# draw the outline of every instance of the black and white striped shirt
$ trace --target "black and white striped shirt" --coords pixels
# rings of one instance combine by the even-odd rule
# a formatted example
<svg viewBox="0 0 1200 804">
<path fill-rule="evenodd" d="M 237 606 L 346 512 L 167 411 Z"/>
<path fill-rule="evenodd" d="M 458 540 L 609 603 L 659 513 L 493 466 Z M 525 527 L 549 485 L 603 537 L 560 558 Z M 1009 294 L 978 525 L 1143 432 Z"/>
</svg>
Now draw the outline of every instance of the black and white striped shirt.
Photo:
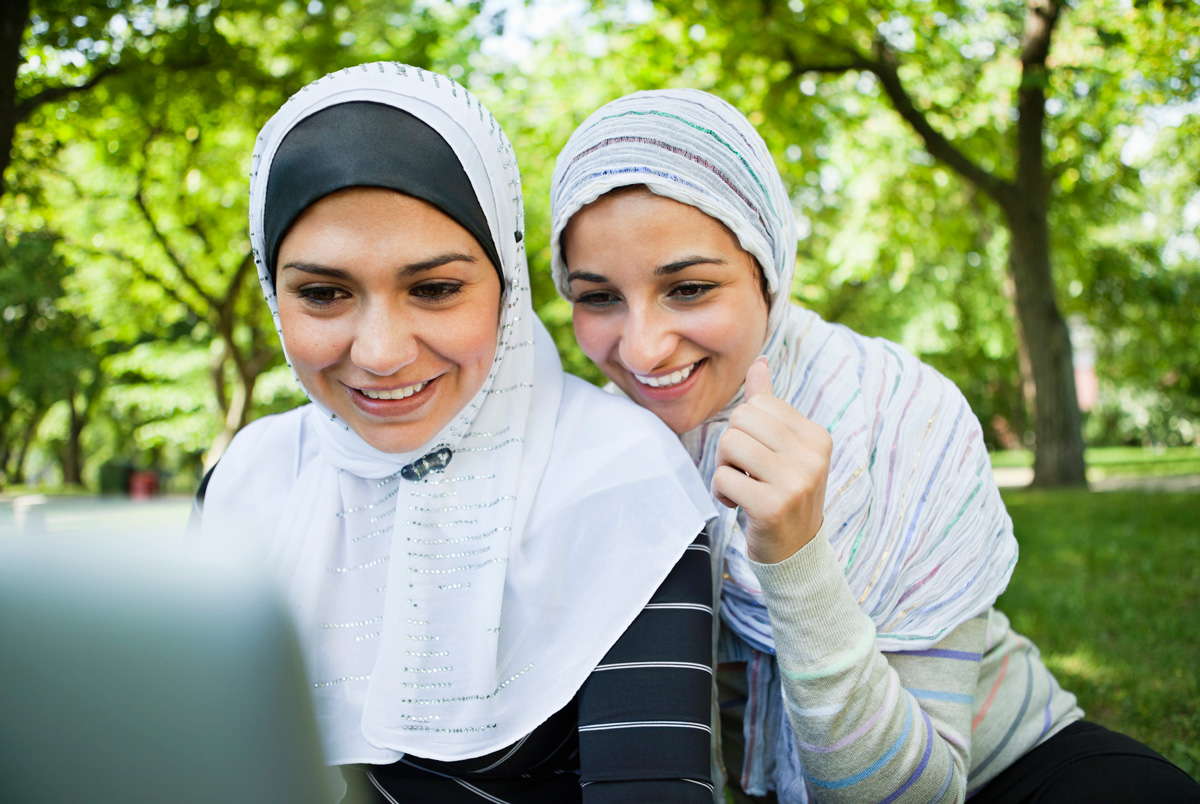
<svg viewBox="0 0 1200 804">
<path fill-rule="evenodd" d="M 435 762 L 408 755 L 392 765 L 345 767 L 344 776 L 364 802 L 436 802 L 440 804 L 541 804 L 545 802 L 711 804 L 714 795 L 710 775 L 710 707 L 712 684 L 712 608 L 710 555 L 707 534 L 700 534 L 640 614 L 594 670 L 573 701 L 516 744 L 489 755 L 456 762 Z"/>
</svg>

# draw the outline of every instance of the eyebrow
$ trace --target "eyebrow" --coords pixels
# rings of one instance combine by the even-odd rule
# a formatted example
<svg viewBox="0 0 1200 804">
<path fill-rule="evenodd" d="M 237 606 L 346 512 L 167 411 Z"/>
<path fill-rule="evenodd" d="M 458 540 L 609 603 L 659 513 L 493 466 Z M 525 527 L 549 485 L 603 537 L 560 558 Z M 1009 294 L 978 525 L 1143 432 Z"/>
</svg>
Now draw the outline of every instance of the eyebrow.
<svg viewBox="0 0 1200 804">
<path fill-rule="evenodd" d="M 656 267 L 653 272 L 655 276 L 668 276 L 682 271 L 690 267 L 703 264 L 720 265 L 728 264 L 726 260 L 714 257 L 692 256 Z M 607 278 L 602 275 L 585 271 L 578 271 L 567 274 L 568 282 L 576 280 L 600 284 L 607 282 Z"/>
<path fill-rule="evenodd" d="M 703 264 L 724 265 L 728 262 L 722 258 L 699 256 L 695 256 L 687 257 L 677 261 L 656 267 L 653 273 L 657 276 L 665 276 L 674 274 L 693 266 Z"/>
<path fill-rule="evenodd" d="M 422 261 L 405 265 L 401 270 L 401 276 L 409 276 L 454 262 L 477 262 L 477 257 L 464 253 L 447 253 L 437 255 Z M 306 273 L 335 278 L 345 279 L 350 278 L 350 273 L 345 270 L 317 264 L 300 261 L 291 261 L 284 265 L 283 269 L 295 269 Z"/>
<path fill-rule="evenodd" d="M 598 274 L 582 271 L 571 272 L 567 275 L 568 282 L 579 280 L 599 284 L 603 283 L 607 281 L 606 277 Z"/>
</svg>

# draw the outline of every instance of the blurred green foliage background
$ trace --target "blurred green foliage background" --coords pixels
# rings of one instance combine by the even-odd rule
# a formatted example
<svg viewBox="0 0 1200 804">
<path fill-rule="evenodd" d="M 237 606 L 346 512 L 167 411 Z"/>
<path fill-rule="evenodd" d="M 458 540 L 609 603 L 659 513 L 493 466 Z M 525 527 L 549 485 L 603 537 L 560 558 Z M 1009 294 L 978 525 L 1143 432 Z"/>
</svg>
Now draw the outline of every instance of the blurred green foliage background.
<svg viewBox="0 0 1200 804">
<path fill-rule="evenodd" d="M 303 401 L 282 361 L 250 264 L 246 219 L 248 164 L 256 130 L 290 94 L 328 71 L 372 60 L 398 60 L 449 74 L 475 91 L 503 124 L 521 157 L 535 300 L 571 371 L 597 381 L 598 373 L 572 343 L 569 306 L 554 294 L 548 275 L 548 189 L 555 156 L 574 126 L 602 102 L 638 88 L 691 85 L 716 92 L 746 112 L 768 141 L 792 193 L 802 232 L 795 298 L 831 320 L 901 342 L 960 384 L 996 448 L 1029 446 L 1033 430 L 1029 370 L 1019 347 L 1008 264 L 1009 232 L 1000 208 L 931 152 L 883 89 L 877 73 L 854 66 L 863 54 L 887 54 L 919 113 L 979 169 L 1003 178 L 1012 175 L 1028 8 L 1011 0 L 836 0 L 808 5 L 800 0 L 556 3 L 347 0 L 269 3 L 252 0 L 83 0 L 69 4 L 20 0 L 6 6 L 0 30 L 15 81 L 0 94 L 0 138 L 12 134 L 0 208 L 0 477 L 6 483 L 99 485 L 131 466 L 158 468 L 174 489 L 187 490 L 245 422 Z M 1043 134 L 1056 303 L 1094 355 L 1100 397 L 1083 422 L 1089 445 L 1188 445 L 1200 439 L 1200 240 L 1200 16 L 1187 0 L 1078 0 L 1063 6 L 1039 88 L 1045 94 Z"/>
</svg>

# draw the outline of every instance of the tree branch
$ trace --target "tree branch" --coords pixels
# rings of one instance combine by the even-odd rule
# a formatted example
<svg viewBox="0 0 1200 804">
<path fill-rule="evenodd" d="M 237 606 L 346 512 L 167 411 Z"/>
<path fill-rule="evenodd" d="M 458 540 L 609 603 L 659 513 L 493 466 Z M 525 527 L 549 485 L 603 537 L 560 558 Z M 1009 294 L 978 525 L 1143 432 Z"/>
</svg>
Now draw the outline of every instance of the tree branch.
<svg viewBox="0 0 1200 804">
<path fill-rule="evenodd" d="M 788 41 L 786 48 L 786 59 L 791 68 L 789 78 L 796 78 L 808 72 L 837 75 L 854 70 L 872 70 L 872 62 L 852 48 L 840 43 L 832 41 L 826 41 L 826 46 L 821 49 L 823 53 L 840 51 L 845 56 L 845 62 L 839 61 L 824 63 L 807 62 L 801 54 L 796 52 L 793 41 Z"/>
<path fill-rule="evenodd" d="M 942 162 L 1003 205 L 1012 191 L 1012 185 L 987 171 L 974 162 L 933 126 L 923 112 L 917 108 L 898 74 L 898 61 L 895 55 L 881 39 L 877 39 L 875 46 L 877 58 L 871 64 L 870 70 L 877 76 L 896 110 L 921 138 L 927 151 L 936 159 Z"/>
<path fill-rule="evenodd" d="M 236 363 L 241 367 L 241 357 L 237 348 L 233 341 L 234 321 L 237 299 L 240 293 L 245 277 L 253 264 L 253 252 L 248 252 L 242 259 L 226 287 L 221 303 L 216 307 L 218 318 L 218 329 L 228 341 Z"/>
<path fill-rule="evenodd" d="M 171 263 L 184 282 L 188 286 L 212 308 L 220 307 L 215 299 L 211 297 L 188 271 L 182 259 L 171 247 L 165 235 L 158 226 L 146 203 L 144 193 L 144 182 L 149 146 L 154 137 L 149 137 L 146 142 L 145 153 L 145 158 L 142 166 L 138 173 L 136 190 L 134 196 L 135 205 L 148 225 L 155 239 L 163 249 Z M 205 319 L 209 316 L 198 316 Z"/>
<path fill-rule="evenodd" d="M 242 288 L 245 278 L 253 265 L 253 252 L 247 252 L 238 266 L 234 274 L 229 281 L 222 306 L 228 306 L 231 310 L 234 306 L 238 295 Z"/>
<path fill-rule="evenodd" d="M 808 72 L 827 74 L 839 74 L 853 70 L 871 72 L 879 79 L 894 108 L 922 140 L 927 151 L 936 159 L 942 162 L 999 202 L 1012 191 L 1011 185 L 980 167 L 933 126 L 924 112 L 917 108 L 899 76 L 896 56 L 882 39 L 876 39 L 874 60 L 847 48 L 842 48 L 847 58 L 845 63 L 810 63 L 803 61 L 790 45 L 786 51 L 793 78 Z"/>
<path fill-rule="evenodd" d="M 37 108 L 41 105 L 55 101 L 75 93 L 90 90 L 106 79 L 123 72 L 125 68 L 119 65 L 109 65 L 100 69 L 85 82 L 78 85 L 63 85 L 45 88 L 16 106 L 16 121 L 21 124 Z"/>
<path fill-rule="evenodd" d="M 117 249 L 102 249 L 74 244 L 78 248 L 85 253 L 95 256 L 108 256 L 131 266 L 138 275 L 156 285 L 170 298 L 184 307 L 191 314 L 199 319 L 207 318 L 163 279 L 151 271 L 137 259 Z"/>
<path fill-rule="evenodd" d="M 219 355 L 214 355 L 210 360 L 210 374 L 214 383 L 214 389 L 223 417 L 228 415 L 230 404 L 228 390 L 224 375 L 224 367 L 231 348 L 229 340 L 223 338 L 221 342 L 222 348 Z"/>
<path fill-rule="evenodd" d="M 789 62 L 791 66 L 790 77 L 797 77 L 810 72 L 822 74 L 841 74 L 855 70 L 861 70 L 865 71 L 872 70 L 872 64 L 869 60 L 853 58 L 843 64 L 823 64 L 807 63 L 798 61 L 794 53 L 789 52 Z"/>
</svg>

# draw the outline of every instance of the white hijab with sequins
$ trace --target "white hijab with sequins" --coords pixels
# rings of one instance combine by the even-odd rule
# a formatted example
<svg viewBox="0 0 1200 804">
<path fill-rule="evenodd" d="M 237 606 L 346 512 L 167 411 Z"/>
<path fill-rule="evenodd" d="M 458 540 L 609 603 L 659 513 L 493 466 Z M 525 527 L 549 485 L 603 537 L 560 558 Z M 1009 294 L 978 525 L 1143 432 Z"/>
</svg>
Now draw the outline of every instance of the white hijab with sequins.
<svg viewBox="0 0 1200 804">
<path fill-rule="evenodd" d="M 242 431 L 221 460 L 206 493 L 201 528 L 208 538 L 249 542 L 265 557 L 284 588 L 300 629 L 328 763 L 391 763 L 407 752 L 441 761 L 485 755 L 517 741 L 571 700 L 596 665 L 640 611 L 712 513 L 710 500 L 680 444 L 652 415 L 563 373 L 554 344 L 532 310 L 524 249 L 521 188 L 514 150 L 492 115 L 462 86 L 443 76 L 393 63 L 373 63 L 341 71 L 316 81 L 291 98 L 262 129 L 252 161 L 250 230 L 263 292 L 279 326 L 273 284 L 262 258 L 265 190 L 273 158 L 284 136 L 300 121 L 329 105 L 366 100 L 404 110 L 431 126 L 450 145 L 468 175 L 492 234 L 506 288 L 495 360 L 481 390 L 445 429 L 412 454 L 387 454 L 374 449 L 318 403 L 257 421 Z M 397 475 L 401 467 L 442 444 L 455 452 L 449 466 L 414 483 Z"/>
<path fill-rule="evenodd" d="M 660 195 L 694 206 L 725 224 L 763 269 L 772 295 L 767 338 L 761 353 L 768 357 L 774 393 L 832 434 L 834 444 L 825 504 L 825 531 L 861 608 L 877 625 L 876 647 L 884 651 L 929 648 L 959 624 L 987 610 L 1007 584 L 1018 555 L 1011 523 L 993 480 L 978 421 L 955 385 L 897 345 L 830 324 L 790 302 L 797 238 L 792 204 L 767 146 L 747 119 L 727 102 L 696 89 L 638 92 L 606 104 L 581 123 L 559 156 L 552 184 L 552 254 L 555 283 L 563 297 L 571 298 L 560 236 L 573 214 L 613 188 L 641 184 Z M 724 559 L 721 619 L 750 648 L 773 655 L 774 641 L 762 595 L 747 559 L 743 513 L 722 508 L 714 539 Z M 733 408 L 743 400 L 740 390 L 722 412 L 681 438 L 709 483 L 715 470 L 716 447 Z M 782 720 L 778 697 L 763 702 L 772 709 L 750 728 L 761 733 Z M 780 746 L 780 769 L 792 754 Z M 756 751 L 767 750 L 758 738 Z"/>
</svg>

